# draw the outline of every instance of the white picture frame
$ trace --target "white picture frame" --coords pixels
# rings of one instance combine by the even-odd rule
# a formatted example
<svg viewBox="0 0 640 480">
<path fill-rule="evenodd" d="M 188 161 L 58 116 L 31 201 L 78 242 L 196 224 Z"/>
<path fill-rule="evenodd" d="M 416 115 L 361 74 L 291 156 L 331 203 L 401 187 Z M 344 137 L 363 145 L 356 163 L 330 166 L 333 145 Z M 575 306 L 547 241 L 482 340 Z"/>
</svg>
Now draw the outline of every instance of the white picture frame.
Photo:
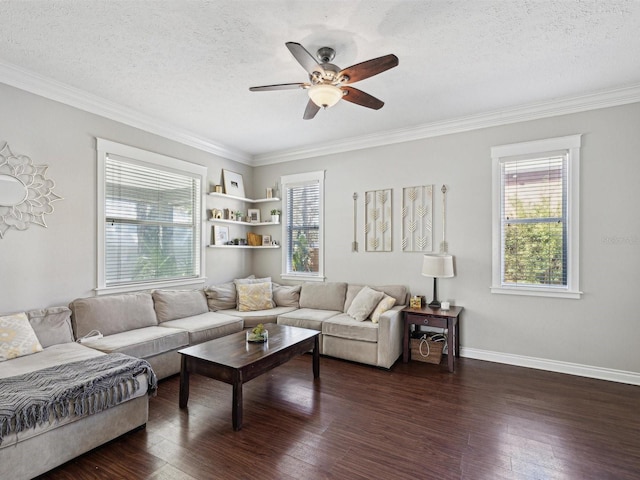
<svg viewBox="0 0 640 480">
<path fill-rule="evenodd" d="M 229 240 L 229 227 L 225 226 L 213 225 L 213 245 L 226 245 Z"/>
<path fill-rule="evenodd" d="M 262 245 L 265 246 L 270 246 L 272 242 L 271 240 L 271 236 L 269 235 L 263 235 L 262 238 Z"/>
<path fill-rule="evenodd" d="M 223 169 L 222 171 L 225 194 L 230 195 L 237 197 L 245 198 L 245 193 L 242 174 Z"/>
<path fill-rule="evenodd" d="M 258 209 L 248 209 L 247 214 L 249 223 L 260 223 L 261 219 L 260 210 Z"/>
</svg>

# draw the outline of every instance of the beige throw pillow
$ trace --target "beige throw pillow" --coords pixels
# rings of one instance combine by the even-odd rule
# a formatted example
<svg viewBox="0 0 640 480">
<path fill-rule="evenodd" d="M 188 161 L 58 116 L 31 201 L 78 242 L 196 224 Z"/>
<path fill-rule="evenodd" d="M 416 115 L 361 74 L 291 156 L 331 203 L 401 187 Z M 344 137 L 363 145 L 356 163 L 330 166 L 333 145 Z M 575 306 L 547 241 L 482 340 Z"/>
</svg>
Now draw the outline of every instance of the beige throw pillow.
<svg viewBox="0 0 640 480">
<path fill-rule="evenodd" d="M 276 286 L 274 283 L 272 291 L 274 303 L 278 306 L 283 307 L 299 307 L 299 302 L 301 287 L 300 285 L 294 286 L 284 286 L 280 285 Z"/>
<path fill-rule="evenodd" d="M 44 350 L 30 324 L 26 313 L 19 313 L 0 317 L 0 361 L 4 361 L 22 356 L 32 354 Z"/>
<path fill-rule="evenodd" d="M 208 307 L 210 311 L 224 310 L 231 309 L 235 309 L 237 304 L 237 296 L 236 287 L 234 282 L 230 282 L 228 283 L 208 286 L 205 291 Z"/>
<path fill-rule="evenodd" d="M 380 301 L 381 301 L 385 294 L 382 292 L 377 291 L 365 286 L 360 291 L 353 300 L 346 313 L 358 321 L 364 321 L 369 316 Z"/>
<path fill-rule="evenodd" d="M 262 283 L 245 283 L 237 284 L 236 287 L 238 295 L 238 311 L 243 312 L 265 310 L 273 308 L 272 297 L 272 287 L 271 282 L 266 282 Z"/>
<path fill-rule="evenodd" d="M 396 302 L 395 298 L 385 294 L 382 300 L 378 304 L 375 308 L 371 315 L 371 321 L 374 323 L 378 323 L 381 315 L 382 314 L 390 309 L 394 306 Z"/>
</svg>

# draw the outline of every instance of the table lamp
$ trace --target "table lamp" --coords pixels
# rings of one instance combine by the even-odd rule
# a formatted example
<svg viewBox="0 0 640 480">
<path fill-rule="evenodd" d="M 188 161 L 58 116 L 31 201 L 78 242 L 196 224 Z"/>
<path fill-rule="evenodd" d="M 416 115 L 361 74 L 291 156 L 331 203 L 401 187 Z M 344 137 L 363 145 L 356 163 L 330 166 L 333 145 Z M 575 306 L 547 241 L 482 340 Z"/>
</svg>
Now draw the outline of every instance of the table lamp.
<svg viewBox="0 0 640 480">
<path fill-rule="evenodd" d="M 433 255 L 425 254 L 423 258 L 422 275 L 424 276 L 433 277 L 433 301 L 427 305 L 434 309 L 439 309 L 441 305 L 437 298 L 437 279 L 454 277 L 453 257 L 450 255 Z"/>
</svg>

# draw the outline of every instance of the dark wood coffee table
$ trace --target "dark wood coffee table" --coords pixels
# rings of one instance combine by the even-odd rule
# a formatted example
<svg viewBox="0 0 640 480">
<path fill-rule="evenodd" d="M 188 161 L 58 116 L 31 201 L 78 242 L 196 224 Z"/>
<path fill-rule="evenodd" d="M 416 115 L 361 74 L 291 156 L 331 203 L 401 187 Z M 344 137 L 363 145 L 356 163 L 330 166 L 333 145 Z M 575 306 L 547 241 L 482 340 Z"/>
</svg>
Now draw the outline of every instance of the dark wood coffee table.
<svg viewBox="0 0 640 480">
<path fill-rule="evenodd" d="M 265 327 L 268 331 L 268 341 L 264 343 L 251 343 L 246 341 L 245 331 L 240 332 L 199 344 L 179 351 L 182 356 L 181 363 L 179 403 L 180 408 L 187 408 L 189 393 L 189 375 L 193 373 L 202 375 L 233 385 L 232 421 L 234 431 L 242 429 L 243 406 L 242 387 L 244 383 L 288 361 L 313 349 L 313 371 L 314 379 L 319 377 L 319 331 L 267 323 Z"/>
</svg>

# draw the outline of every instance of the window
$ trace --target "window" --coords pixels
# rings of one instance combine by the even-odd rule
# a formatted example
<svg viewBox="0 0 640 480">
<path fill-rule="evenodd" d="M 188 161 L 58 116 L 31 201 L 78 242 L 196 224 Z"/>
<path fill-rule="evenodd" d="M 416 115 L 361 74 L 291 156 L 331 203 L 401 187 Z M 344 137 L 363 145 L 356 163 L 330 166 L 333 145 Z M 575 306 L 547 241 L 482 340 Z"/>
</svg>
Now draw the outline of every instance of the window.
<svg viewBox="0 0 640 480">
<path fill-rule="evenodd" d="M 283 278 L 313 280 L 324 280 L 323 267 L 323 213 L 324 171 L 285 176 L 281 178 L 283 197 Z"/>
<path fill-rule="evenodd" d="M 580 134 L 558 138 L 492 147 L 493 169 L 493 275 L 492 292 L 499 293 L 575 298 L 580 298 L 578 265 L 579 179 Z"/>
<path fill-rule="evenodd" d="M 198 283 L 204 280 L 203 243 L 201 234 L 202 228 L 202 187 L 207 168 L 179 160 L 104 140 L 98 139 L 99 186 L 98 191 L 98 292 L 108 293 Z"/>
</svg>

